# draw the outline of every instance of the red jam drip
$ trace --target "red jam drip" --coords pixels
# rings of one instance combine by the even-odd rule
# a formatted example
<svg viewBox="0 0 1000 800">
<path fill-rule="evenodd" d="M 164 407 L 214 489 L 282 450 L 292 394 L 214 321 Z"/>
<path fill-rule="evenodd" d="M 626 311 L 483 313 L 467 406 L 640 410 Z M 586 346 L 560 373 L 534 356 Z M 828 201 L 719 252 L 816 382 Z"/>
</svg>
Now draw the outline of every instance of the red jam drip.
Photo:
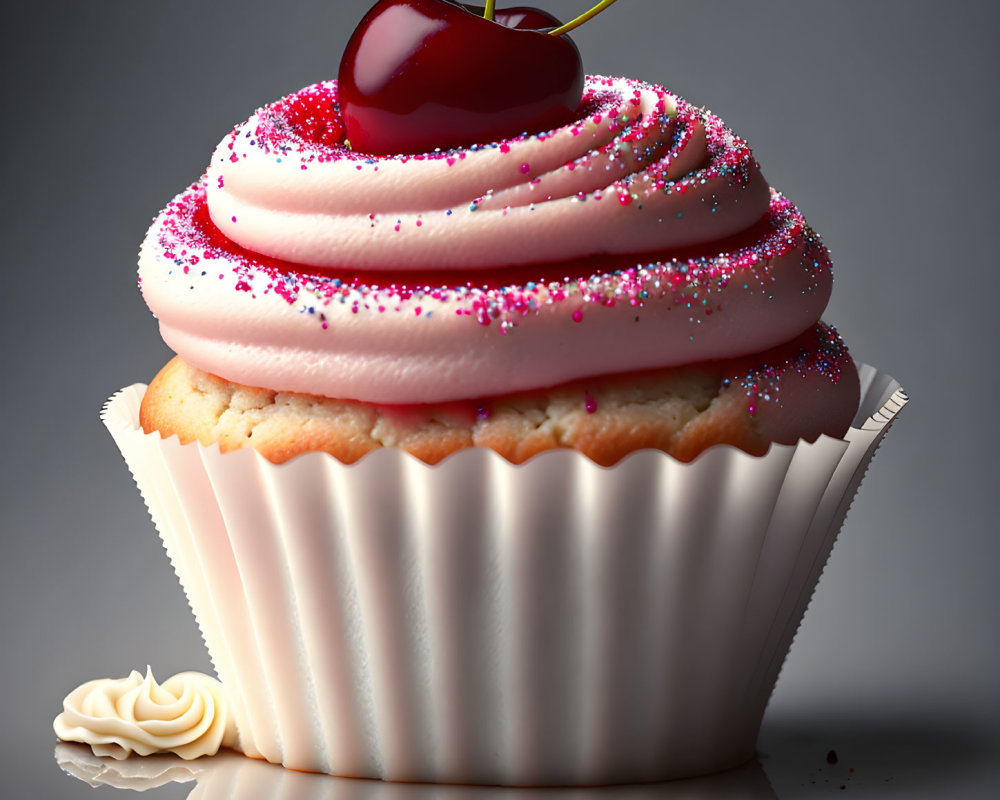
<svg viewBox="0 0 1000 800">
<path fill-rule="evenodd" d="M 510 148 L 505 143 L 524 139 L 536 134 L 526 134 L 486 144 L 456 149 L 443 149 L 425 153 L 377 156 L 352 150 L 344 138 L 345 128 L 340 109 L 336 81 L 327 81 L 306 87 L 298 92 L 287 95 L 258 112 L 257 122 L 252 131 L 253 144 L 262 148 L 265 153 L 275 153 L 284 156 L 299 154 L 305 162 L 325 162 L 347 159 L 371 163 L 389 159 L 400 161 L 442 159 L 470 150 L 498 147 L 503 151 Z M 586 121 L 606 119 L 619 114 L 625 102 L 621 93 L 605 86 L 587 88 L 578 111 L 578 122 L 569 125 L 581 127 Z M 229 137 L 230 149 L 235 151 L 237 137 L 243 125 L 236 127 Z"/>
</svg>

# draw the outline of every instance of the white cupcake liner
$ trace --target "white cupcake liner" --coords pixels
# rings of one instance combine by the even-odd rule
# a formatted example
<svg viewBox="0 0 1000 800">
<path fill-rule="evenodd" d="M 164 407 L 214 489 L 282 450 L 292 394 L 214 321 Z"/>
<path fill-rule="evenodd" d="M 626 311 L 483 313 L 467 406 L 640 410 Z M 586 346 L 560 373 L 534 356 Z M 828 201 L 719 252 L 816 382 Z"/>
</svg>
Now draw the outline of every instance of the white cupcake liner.
<svg viewBox="0 0 1000 800">
<path fill-rule="evenodd" d="M 605 469 L 575 451 L 548 451 L 517 467 L 489 450 L 466 449 L 431 467 L 398 450 L 377 450 L 351 466 L 314 452 L 275 466 L 250 448 L 229 453 L 140 431 L 137 412 L 145 386 L 131 386 L 111 398 L 102 415 L 136 480 L 197 618 L 216 669 L 231 698 L 244 752 L 296 769 L 393 780 L 516 785 L 599 784 L 663 780 L 724 770 L 750 760 L 762 715 L 785 654 L 866 467 L 906 397 L 893 379 L 864 366 L 860 414 L 845 438 L 773 447 L 763 458 L 716 446 L 688 465 L 657 451 L 640 451 Z"/>
</svg>

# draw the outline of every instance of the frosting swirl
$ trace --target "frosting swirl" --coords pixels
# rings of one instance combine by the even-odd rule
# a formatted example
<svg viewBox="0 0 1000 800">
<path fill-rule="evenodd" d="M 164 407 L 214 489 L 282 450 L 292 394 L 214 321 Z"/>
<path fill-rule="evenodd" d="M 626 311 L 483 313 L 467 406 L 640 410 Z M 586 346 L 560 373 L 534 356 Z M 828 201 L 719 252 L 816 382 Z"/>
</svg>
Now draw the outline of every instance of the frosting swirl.
<svg viewBox="0 0 1000 800">
<path fill-rule="evenodd" d="M 688 105 L 661 88 L 629 80 L 590 77 L 579 121 L 550 133 L 461 150 L 378 158 L 354 153 L 345 147 L 314 148 L 291 136 L 282 114 L 287 100 L 262 109 L 222 141 L 211 160 L 206 182 L 211 219 L 229 239 L 248 249 L 302 265 L 362 270 L 471 269 L 564 261 L 597 254 L 627 254 L 720 240 L 749 227 L 767 211 L 768 189 L 747 144 L 712 115 Z M 325 93 L 336 102 L 335 82 L 304 90 Z"/>
<path fill-rule="evenodd" d="M 547 387 L 582 378 L 741 356 L 785 343 L 817 322 L 833 286 L 828 252 L 792 204 L 768 188 L 746 143 L 710 114 L 653 85 L 628 80 L 590 77 L 581 120 L 558 130 L 477 147 L 415 156 L 372 157 L 298 135 L 286 111 L 300 97 L 336 99 L 335 83 L 318 84 L 262 109 L 222 141 L 204 178 L 174 200 L 152 225 L 140 254 L 140 285 L 168 346 L 197 368 L 245 385 L 386 404 L 444 402 Z"/>
<path fill-rule="evenodd" d="M 221 746 L 234 746 L 236 742 L 235 724 L 228 714 L 226 700 L 221 684 L 213 678 L 197 672 L 180 673 L 157 685 L 148 666 L 145 677 L 135 670 L 125 679 L 97 679 L 79 686 L 64 699 L 62 713 L 54 719 L 53 727 L 60 740 L 87 743 L 97 755 L 122 759 L 134 752 L 143 756 L 161 752 L 171 752 L 187 760 L 216 753 Z"/>
</svg>

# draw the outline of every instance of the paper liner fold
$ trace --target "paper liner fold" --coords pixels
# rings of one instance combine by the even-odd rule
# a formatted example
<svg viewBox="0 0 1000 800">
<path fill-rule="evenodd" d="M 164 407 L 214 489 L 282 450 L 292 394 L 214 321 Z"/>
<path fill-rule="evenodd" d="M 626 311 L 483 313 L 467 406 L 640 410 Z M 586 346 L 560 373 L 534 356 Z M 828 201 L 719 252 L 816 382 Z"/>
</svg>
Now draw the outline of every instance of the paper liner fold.
<svg viewBox="0 0 1000 800">
<path fill-rule="evenodd" d="M 349 466 L 315 452 L 275 466 L 250 449 L 230 452 L 142 433 L 136 421 L 144 386 L 131 386 L 111 398 L 102 415 L 138 484 L 200 626 L 216 669 L 230 694 L 244 752 L 297 769 L 400 780 L 528 785 L 654 781 L 718 771 L 751 759 L 759 723 L 785 654 L 868 462 L 906 397 L 892 379 L 864 366 L 860 415 L 845 438 L 774 447 L 759 459 L 730 447 L 714 447 L 688 465 L 656 451 L 638 451 L 607 469 L 572 451 L 551 451 L 515 467 L 487 449 L 464 450 L 431 467 L 398 450 L 380 450 Z"/>
</svg>

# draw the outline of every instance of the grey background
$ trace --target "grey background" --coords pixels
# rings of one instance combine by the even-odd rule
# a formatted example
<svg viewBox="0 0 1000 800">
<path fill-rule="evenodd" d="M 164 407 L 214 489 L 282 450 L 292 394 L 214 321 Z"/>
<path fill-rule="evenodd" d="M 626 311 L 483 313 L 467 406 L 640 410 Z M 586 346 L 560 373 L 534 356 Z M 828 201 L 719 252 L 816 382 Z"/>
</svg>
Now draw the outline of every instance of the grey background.
<svg viewBox="0 0 1000 800">
<path fill-rule="evenodd" d="M 837 284 L 825 318 L 839 326 L 855 357 L 884 368 L 899 379 L 913 399 L 886 441 L 847 520 L 777 687 L 761 736 L 761 764 L 781 798 L 848 792 L 865 797 L 980 797 L 1000 789 L 1000 566 L 997 305 L 1000 286 L 996 264 L 998 85 L 998 5 L 988 2 L 770 0 L 758 2 L 624 0 L 576 34 L 588 71 L 649 78 L 711 108 L 751 142 L 769 180 L 797 203 L 834 252 Z M 3 24 L 2 233 L 0 297 L 3 451 L 0 461 L 0 673 L 5 691 L 0 729 L 0 796 L 123 796 L 119 790 L 92 790 L 58 772 L 50 724 L 65 693 L 85 680 L 151 665 L 161 678 L 183 669 L 211 669 L 198 633 L 127 470 L 97 417 L 105 398 L 123 385 L 148 380 L 169 356 L 134 286 L 137 245 L 153 215 L 201 172 L 215 143 L 252 109 L 302 85 L 335 75 L 342 46 L 370 0 L 283 2 L 93 0 L 89 2 L 5 3 Z M 537 2 L 567 19 L 590 4 L 584 0 Z M 191 785 L 156 790 L 144 796 L 185 797 Z M 837 768 L 824 761 L 831 747 L 841 755 Z"/>
</svg>

